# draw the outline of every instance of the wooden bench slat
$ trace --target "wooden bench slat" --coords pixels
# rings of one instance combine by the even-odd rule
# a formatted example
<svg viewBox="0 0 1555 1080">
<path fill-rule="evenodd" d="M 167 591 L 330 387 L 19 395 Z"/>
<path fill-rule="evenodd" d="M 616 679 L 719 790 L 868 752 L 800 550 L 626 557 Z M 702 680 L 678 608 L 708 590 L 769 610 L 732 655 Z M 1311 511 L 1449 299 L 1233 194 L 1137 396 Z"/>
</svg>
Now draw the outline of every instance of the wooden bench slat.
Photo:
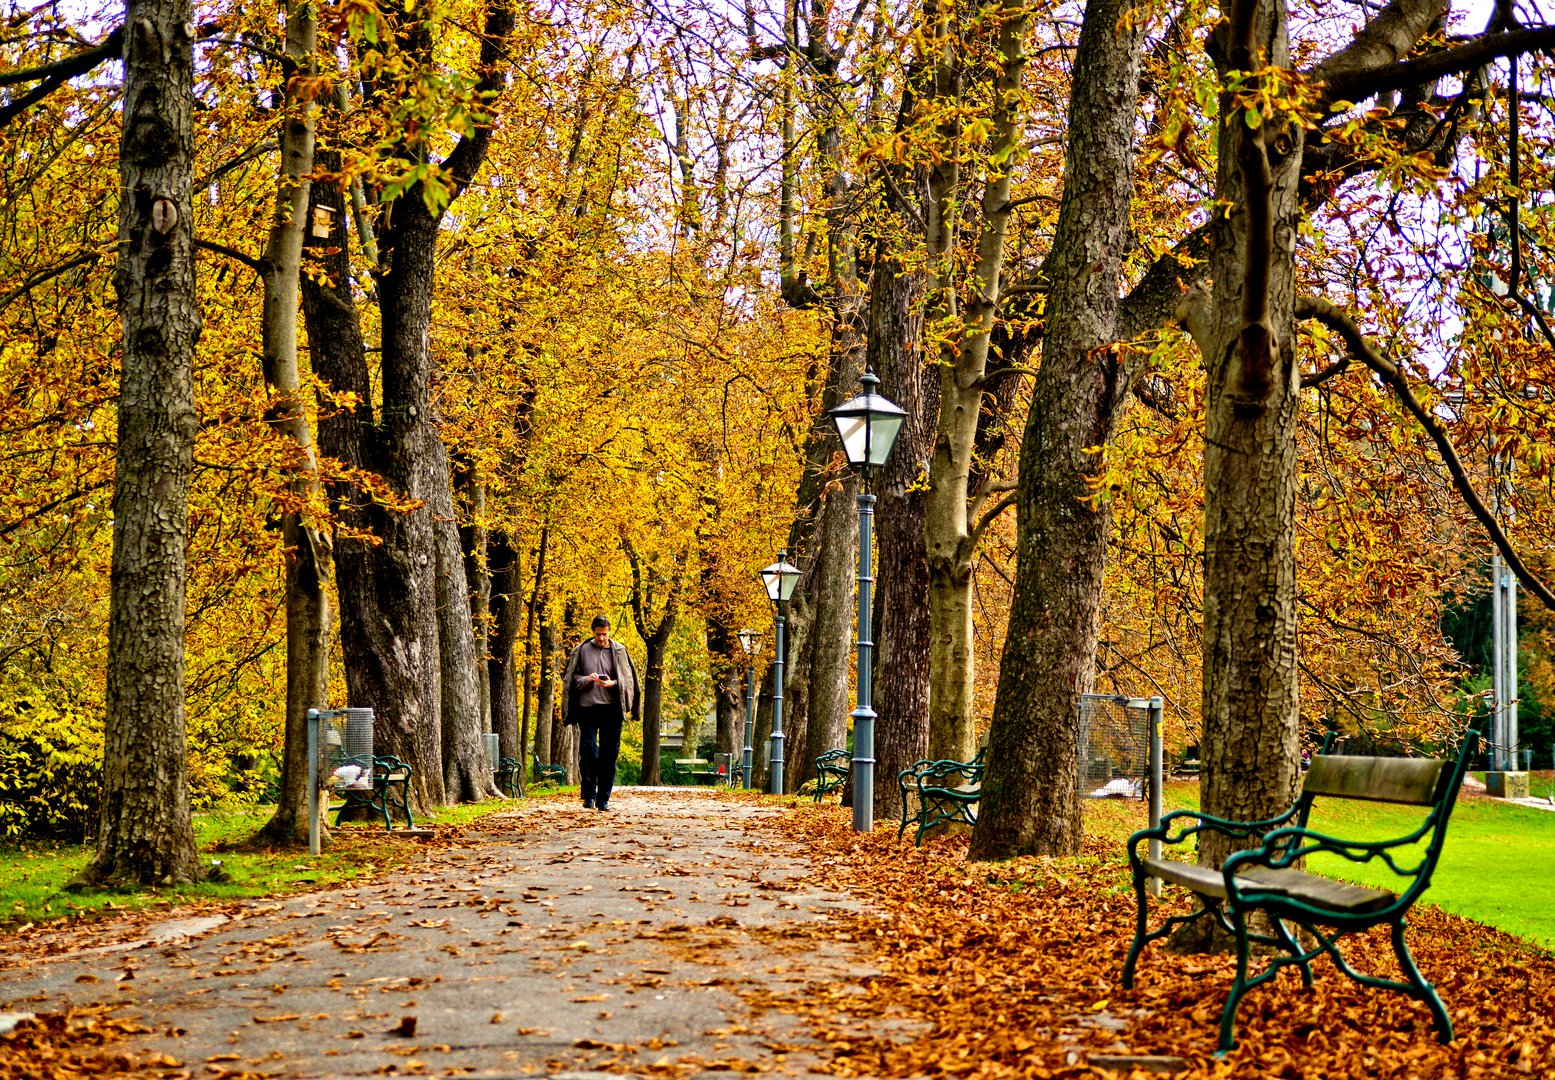
<svg viewBox="0 0 1555 1080">
<path fill-rule="evenodd" d="M 1363 914 L 1380 910 L 1392 904 L 1397 898 L 1393 892 L 1355 885 L 1290 868 L 1252 867 L 1237 877 L 1239 887 L 1245 890 L 1259 889 L 1338 913 Z M 1227 895 L 1222 871 L 1202 867 L 1197 864 L 1167 859 L 1145 859 L 1144 864 L 1148 875 L 1187 888 L 1200 895 L 1224 899 Z"/>
<path fill-rule="evenodd" d="M 1312 760 L 1303 785 L 1304 793 L 1330 797 L 1429 806 L 1436 801 L 1437 790 L 1447 763 L 1440 759 L 1360 757 L 1356 756 L 1320 755 Z"/>
</svg>

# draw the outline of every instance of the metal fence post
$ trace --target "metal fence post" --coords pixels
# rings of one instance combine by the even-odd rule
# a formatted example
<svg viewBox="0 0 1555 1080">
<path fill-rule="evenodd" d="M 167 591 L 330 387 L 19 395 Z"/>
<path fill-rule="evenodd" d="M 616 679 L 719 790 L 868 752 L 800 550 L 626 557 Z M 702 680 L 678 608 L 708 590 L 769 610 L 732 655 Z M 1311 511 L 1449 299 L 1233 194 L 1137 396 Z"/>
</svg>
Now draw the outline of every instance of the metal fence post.
<svg viewBox="0 0 1555 1080">
<path fill-rule="evenodd" d="M 1164 698 L 1157 696 L 1149 700 L 1149 826 L 1153 829 L 1159 826 L 1162 815 L 1164 772 Z M 1149 843 L 1149 858 L 1161 859 L 1161 840 L 1152 838 Z M 1146 887 L 1152 896 L 1160 896 L 1162 882 L 1157 878 L 1150 878 Z"/>
</svg>

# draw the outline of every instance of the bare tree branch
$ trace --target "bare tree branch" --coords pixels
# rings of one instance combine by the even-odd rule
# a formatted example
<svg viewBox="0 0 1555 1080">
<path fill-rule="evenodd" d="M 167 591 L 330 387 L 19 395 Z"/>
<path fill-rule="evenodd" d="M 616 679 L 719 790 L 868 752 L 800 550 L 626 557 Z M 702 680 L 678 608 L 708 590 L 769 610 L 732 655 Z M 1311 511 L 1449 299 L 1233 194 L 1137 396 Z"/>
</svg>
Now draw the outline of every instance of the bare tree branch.
<svg viewBox="0 0 1555 1080">
<path fill-rule="evenodd" d="M 1448 433 L 1435 415 L 1423 406 L 1412 390 L 1401 367 L 1372 344 L 1346 312 L 1324 299 L 1303 296 L 1296 301 L 1297 317 L 1315 319 L 1339 334 L 1354 357 L 1378 374 L 1432 438 L 1464 502 L 1482 525 L 1520 583 L 1550 609 L 1555 611 L 1555 593 L 1527 567 L 1492 512 L 1476 492 Z"/>
</svg>

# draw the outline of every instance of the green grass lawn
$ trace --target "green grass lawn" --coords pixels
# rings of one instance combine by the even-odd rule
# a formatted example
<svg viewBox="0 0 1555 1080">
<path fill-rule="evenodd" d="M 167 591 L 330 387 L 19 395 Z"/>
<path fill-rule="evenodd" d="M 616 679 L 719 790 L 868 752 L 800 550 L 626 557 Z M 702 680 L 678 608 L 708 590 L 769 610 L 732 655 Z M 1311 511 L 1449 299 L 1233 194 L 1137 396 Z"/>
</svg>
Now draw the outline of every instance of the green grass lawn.
<svg viewBox="0 0 1555 1080">
<path fill-rule="evenodd" d="M 36 844 L 0 848 L 0 931 L 60 918 L 99 916 L 117 910 L 134 910 L 283 894 L 366 876 L 413 858 L 420 846 L 414 841 L 387 836 L 380 825 L 349 825 L 332 831 L 336 841 L 315 859 L 305 851 L 227 850 L 244 842 L 266 823 L 273 808 L 261 808 L 195 815 L 196 841 L 205 860 L 219 860 L 230 881 L 140 890 L 109 890 L 74 893 L 64 890 L 89 862 L 94 850 L 90 845 Z M 419 822 L 461 826 L 484 815 L 519 805 L 517 800 L 505 799 L 451 807 Z"/>
<path fill-rule="evenodd" d="M 1489 925 L 1546 948 L 1555 949 L 1555 813 L 1486 798 L 1460 799 L 1449 824 L 1445 845 L 1430 887 L 1421 901 Z M 1346 840 L 1376 841 L 1401 837 L 1414 831 L 1423 820 L 1423 809 L 1354 801 L 1318 800 L 1310 822 L 1312 829 Z M 1308 869 L 1364 885 L 1395 889 L 1399 880 L 1381 863 L 1356 864 L 1337 856 L 1314 857 Z M 1138 803 L 1097 806 L 1087 816 L 1087 827 L 1125 840 L 1129 820 L 1142 820 L 1143 812 Z M 1197 782 L 1172 782 L 1167 785 L 1164 802 L 1167 810 L 1197 808 Z"/>
</svg>

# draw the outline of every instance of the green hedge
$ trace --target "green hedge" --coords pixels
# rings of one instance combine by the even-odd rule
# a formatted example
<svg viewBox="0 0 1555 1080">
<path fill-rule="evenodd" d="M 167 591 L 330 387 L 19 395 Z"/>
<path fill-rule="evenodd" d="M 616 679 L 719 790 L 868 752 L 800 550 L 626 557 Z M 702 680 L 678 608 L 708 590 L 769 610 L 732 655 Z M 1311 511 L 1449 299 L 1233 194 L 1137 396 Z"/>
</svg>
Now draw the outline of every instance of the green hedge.
<svg viewBox="0 0 1555 1080">
<path fill-rule="evenodd" d="M 96 828 L 101 785 L 102 733 L 99 725 L 67 709 L 62 711 L 41 697 L 19 697 L 0 702 L 0 841 L 10 842 L 29 839 L 59 839 L 77 843 L 85 840 Z"/>
</svg>

